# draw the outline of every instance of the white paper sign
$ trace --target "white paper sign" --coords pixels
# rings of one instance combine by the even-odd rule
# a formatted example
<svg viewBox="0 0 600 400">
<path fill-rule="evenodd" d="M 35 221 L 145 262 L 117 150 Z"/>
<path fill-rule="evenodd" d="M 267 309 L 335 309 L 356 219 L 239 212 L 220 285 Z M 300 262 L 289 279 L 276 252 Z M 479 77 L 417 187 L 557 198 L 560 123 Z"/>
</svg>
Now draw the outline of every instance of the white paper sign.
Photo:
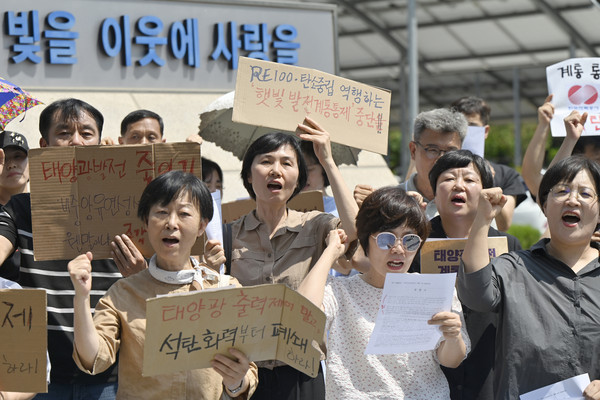
<svg viewBox="0 0 600 400">
<path fill-rule="evenodd" d="M 551 385 L 520 395 L 520 400 L 567 400 L 571 399 L 584 400 L 583 391 L 590 383 L 589 375 L 586 373 Z"/>
<path fill-rule="evenodd" d="M 464 149 L 469 150 L 473 153 L 483 158 L 484 157 L 485 137 L 485 127 L 473 126 L 468 126 L 467 134 L 464 140 L 461 148 Z"/>
<path fill-rule="evenodd" d="M 433 350 L 441 337 L 441 333 L 438 325 L 428 325 L 427 321 L 436 313 L 451 310 L 453 296 L 456 277 L 456 273 L 440 274 L 423 274 L 387 273 L 384 285 L 382 297 L 374 329 L 364 354 L 397 354 Z"/>
<path fill-rule="evenodd" d="M 205 232 L 208 240 L 217 239 L 220 243 L 224 243 L 223 242 L 222 219 L 220 190 L 211 193 L 213 201 L 213 217 L 207 226 Z M 223 263 L 220 267 L 220 272 L 222 275 L 225 271 L 225 266 Z"/>
<path fill-rule="evenodd" d="M 551 125 L 552 136 L 563 138 L 566 134 L 563 119 L 574 110 L 588 113 L 588 118 L 584 127 L 583 136 L 600 135 L 600 58 L 574 58 L 549 66 L 546 70 L 549 94 L 553 94 L 553 103 L 555 110 Z"/>
</svg>

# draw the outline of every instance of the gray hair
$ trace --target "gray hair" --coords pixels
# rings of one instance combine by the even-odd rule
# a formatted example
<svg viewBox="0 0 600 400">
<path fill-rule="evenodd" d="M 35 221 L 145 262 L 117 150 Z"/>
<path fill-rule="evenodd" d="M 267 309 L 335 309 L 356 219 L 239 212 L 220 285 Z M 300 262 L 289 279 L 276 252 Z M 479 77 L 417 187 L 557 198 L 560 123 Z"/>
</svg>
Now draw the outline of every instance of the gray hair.
<svg viewBox="0 0 600 400">
<path fill-rule="evenodd" d="M 465 117 L 462 113 L 444 108 L 440 108 L 419 113 L 414 121 L 413 140 L 418 142 L 422 133 L 426 129 L 438 132 L 447 133 L 455 133 L 453 132 L 459 133 L 461 145 L 464 140 L 468 129 L 468 123 Z"/>
</svg>

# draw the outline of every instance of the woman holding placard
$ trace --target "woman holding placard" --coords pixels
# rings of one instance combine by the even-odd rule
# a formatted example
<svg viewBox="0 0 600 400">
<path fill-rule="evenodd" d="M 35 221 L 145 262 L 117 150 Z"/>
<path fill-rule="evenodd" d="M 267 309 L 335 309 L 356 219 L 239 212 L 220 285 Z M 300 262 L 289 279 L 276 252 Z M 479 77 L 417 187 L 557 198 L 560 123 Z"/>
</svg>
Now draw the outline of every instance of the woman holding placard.
<svg viewBox="0 0 600 400">
<path fill-rule="evenodd" d="M 298 137 L 313 143 L 314 151 L 330 182 L 340 218 L 317 211 L 303 213 L 287 208 L 288 201 L 305 187 L 307 179 L 307 169 L 298 138 L 284 133 L 271 133 L 258 138 L 247 150 L 243 160 L 241 178 L 249 194 L 256 202 L 256 209 L 233 223 L 231 228 L 232 238 L 231 271 L 231 275 L 235 277 L 245 286 L 275 283 L 283 283 L 293 289 L 297 288 L 323 252 L 328 233 L 342 224 L 347 230 L 351 241 L 355 238 L 354 221 L 358 207 L 344 183 L 332 156 L 329 135 L 317 122 L 307 117 L 298 127 Z M 317 400 L 326 397 L 322 370 L 316 378 L 312 378 L 282 363 L 275 361 L 259 362 L 259 386 L 253 398 L 264 399 L 300 399 Z"/>
<path fill-rule="evenodd" d="M 327 317 L 327 327 L 329 334 L 327 345 L 327 375 L 326 380 L 327 398 L 336 399 L 450 399 L 448 384 L 439 366 L 457 367 L 464 358 L 469 348 L 469 340 L 464 326 L 460 304 L 455 293 L 451 311 L 434 314 L 428 324 L 439 325 L 443 336 L 434 350 L 401 354 L 383 355 L 364 354 L 373 329 L 380 304 L 386 273 L 406 273 L 429 230 L 429 224 L 418 203 L 402 189 L 395 187 L 385 187 L 375 191 L 365 199 L 357 215 L 356 224 L 359 240 L 369 261 L 369 270 L 364 274 L 342 279 L 328 276 L 329 270 L 337 258 L 345 252 L 346 235 L 342 230 L 332 231 L 328 237 L 328 245 L 320 259 L 301 284 L 298 291 L 324 310 Z"/>
<path fill-rule="evenodd" d="M 138 216 L 143 222 L 155 255 L 151 258 L 147 269 L 116 282 L 99 301 L 92 318 L 89 300 L 92 276 L 91 265 L 92 253 L 80 255 L 69 263 L 69 270 L 75 291 L 74 304 L 74 358 L 80 369 L 91 374 L 100 373 L 114 363 L 119 352 L 119 381 L 117 398 L 169 399 L 193 398 L 220 399 L 224 396 L 249 398 L 257 384 L 256 366 L 240 351 L 234 348 L 229 349 L 227 355 L 217 354 L 212 362 L 213 368 L 198 369 L 157 376 L 142 376 L 142 367 L 146 322 L 146 300 L 161 295 L 228 286 L 230 276 L 220 275 L 201 265 L 190 254 L 197 237 L 201 236 L 213 214 L 212 198 L 205 184 L 193 175 L 179 171 L 172 171 L 155 178 L 145 189 L 139 201 Z"/>
</svg>

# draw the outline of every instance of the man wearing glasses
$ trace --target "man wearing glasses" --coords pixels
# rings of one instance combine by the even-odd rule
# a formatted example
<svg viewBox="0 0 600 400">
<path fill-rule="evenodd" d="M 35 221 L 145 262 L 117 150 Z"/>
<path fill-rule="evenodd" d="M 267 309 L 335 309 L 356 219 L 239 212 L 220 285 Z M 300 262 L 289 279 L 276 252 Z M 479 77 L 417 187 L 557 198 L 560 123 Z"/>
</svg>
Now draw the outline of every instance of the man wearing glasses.
<svg viewBox="0 0 600 400">
<path fill-rule="evenodd" d="M 439 157 L 449 151 L 460 149 L 466 135 L 468 127 L 468 122 L 462 113 L 444 108 L 440 108 L 418 114 L 414 121 L 413 138 L 409 145 L 412 160 L 415 165 L 416 172 L 411 175 L 406 181 L 401 183 L 400 187 L 407 191 L 418 192 L 423 198 L 423 202 L 427 203 L 426 214 L 429 220 L 437 215 L 437 209 L 433 201 L 434 195 L 429 180 L 429 172 Z M 354 192 L 355 199 L 360 206 L 362 202 L 374 189 L 368 185 L 356 185 Z"/>
</svg>

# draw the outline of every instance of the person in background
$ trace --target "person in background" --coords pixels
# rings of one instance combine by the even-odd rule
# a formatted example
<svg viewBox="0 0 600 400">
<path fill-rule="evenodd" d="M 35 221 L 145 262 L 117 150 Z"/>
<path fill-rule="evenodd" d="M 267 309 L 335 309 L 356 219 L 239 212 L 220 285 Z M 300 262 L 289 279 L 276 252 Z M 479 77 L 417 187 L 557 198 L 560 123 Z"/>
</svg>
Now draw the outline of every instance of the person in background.
<svg viewBox="0 0 600 400">
<path fill-rule="evenodd" d="M 527 196 L 521 177 L 517 171 L 510 167 L 505 165 L 492 162 L 488 160 L 492 170 L 494 183 L 494 187 L 500 187 L 507 197 L 507 201 L 501 212 L 496 219 L 496 223 L 498 230 L 505 232 L 511 227 L 514 210 Z M 491 110 L 488 104 L 483 99 L 476 97 L 470 96 L 461 98 L 451 103 L 451 108 L 464 114 L 468 122 L 469 126 L 482 127 L 485 129 L 485 139 L 487 139 L 490 130 L 489 121 Z"/>
<path fill-rule="evenodd" d="M 4 155 L 4 167 L 0 176 L 0 206 L 7 204 L 12 196 L 21 193 L 25 193 L 29 191 L 29 175 L 28 154 L 29 148 L 27 140 L 22 134 L 16 132 L 6 131 L 0 132 L 0 150 Z M 16 250 L 11 257 L 6 260 L 0 267 L 0 277 L 14 281 L 19 280 L 20 251 Z"/>
<path fill-rule="evenodd" d="M 430 219 L 438 214 L 433 199 L 433 189 L 430 184 L 429 177 L 429 172 L 437 159 L 447 152 L 460 149 L 467 133 L 468 123 L 463 114 L 457 111 L 440 108 L 418 114 L 414 121 L 413 138 L 409 145 L 411 157 L 415 164 L 416 171 L 404 182 L 399 185 L 406 191 L 417 192 L 423 197 L 423 201 L 426 205 L 426 215 Z M 354 192 L 355 201 L 360 205 L 367 195 L 373 192 L 373 188 L 367 185 L 356 185 Z"/>
<path fill-rule="evenodd" d="M 434 350 L 392 355 L 365 355 L 365 350 L 373 330 L 380 305 L 386 273 L 407 273 L 416 253 L 428 235 L 429 223 L 417 202 L 400 187 L 385 187 L 375 191 L 364 200 L 356 219 L 358 237 L 370 263 L 367 273 L 344 279 L 328 277 L 328 271 L 345 250 L 346 235 L 340 230 L 332 230 L 327 239 L 328 244 L 322 255 L 298 288 L 299 292 L 325 311 L 328 329 L 326 390 L 327 398 L 336 399 L 410 399 L 447 400 L 450 395 L 448 384 L 439 366 L 457 367 L 469 351 L 469 340 L 464 326 L 460 304 L 455 293 L 452 303 L 452 311 L 435 313 L 427 323 L 439 326 L 442 335 Z"/>
<path fill-rule="evenodd" d="M 476 216 L 481 191 L 493 187 L 493 176 L 488 163 L 481 157 L 472 153 L 468 150 L 457 150 L 445 154 L 436 162 L 430 172 L 430 181 L 434 190 L 435 200 L 439 215 L 431 220 L 431 231 L 428 238 L 465 238 L 469 236 Z M 486 400 L 493 398 L 493 370 L 496 345 L 495 336 L 498 324 L 497 315 L 493 313 L 478 313 L 462 304 L 462 307 L 471 344 L 471 352 L 458 368 L 442 368 L 448 380 L 452 399 Z M 488 237 L 507 237 L 508 251 L 522 250 L 518 238 L 490 227 L 488 233 Z M 420 253 L 418 253 L 411 266 L 411 272 L 421 272 Z"/>
<path fill-rule="evenodd" d="M 101 373 L 117 361 L 116 354 L 119 353 L 119 379 L 118 398 L 162 399 L 221 399 L 225 396 L 250 398 L 257 384 L 257 366 L 250 362 L 244 353 L 234 348 L 229 348 L 226 355 L 217 353 L 212 361 L 212 367 L 171 373 L 167 375 L 146 377 L 142 375 L 144 344 L 146 325 L 146 300 L 162 295 L 223 287 L 240 284 L 228 275 L 221 275 L 201 265 L 190 255 L 197 238 L 202 235 L 213 214 L 212 198 L 206 185 L 194 175 L 180 171 L 170 171 L 154 179 L 143 191 L 138 208 L 138 217 L 143 221 L 151 245 L 155 253 L 149 264 L 149 268 L 137 274 L 116 282 L 99 301 L 92 319 L 89 300 L 94 271 L 91 264 L 93 257 L 91 251 L 70 261 L 68 267 L 75 293 L 73 302 L 74 312 L 74 339 L 73 357 L 81 370 L 91 374 Z"/>
<path fill-rule="evenodd" d="M 116 368 L 110 368 L 105 373 L 92 377 L 79 371 L 71 356 L 73 343 L 73 293 L 67 289 L 70 281 L 66 260 L 34 261 L 30 193 L 22 193 L 13 196 L 0 212 L 0 262 L 4 262 L 18 248 L 21 252 L 20 273 L 18 283 L 25 288 L 43 289 L 47 291 L 48 352 L 53 366 L 51 373 L 51 382 L 48 387 L 48 393 L 38 395 L 36 399 L 72 399 L 77 400 L 114 399 L 117 388 L 117 377 Z M 55 101 L 44 108 L 39 118 L 40 147 L 88 146 L 100 144 L 102 130 L 104 119 L 101 113 L 91 105 L 78 99 L 69 98 Z M 123 276 L 112 260 L 93 260 L 93 269 L 99 273 L 93 284 L 90 306 L 94 307 L 99 299 L 111 285 Z M 0 161 L 0 169 L 4 166 L 4 160 Z"/>
<path fill-rule="evenodd" d="M 167 142 L 163 136 L 164 132 L 164 124 L 162 118 L 157 114 L 148 110 L 140 109 L 130 113 L 122 120 L 120 136 L 118 140 L 120 145 L 141 144 L 150 144 Z"/>
<path fill-rule="evenodd" d="M 223 174 L 222 170 L 219 165 L 215 162 L 206 158 L 202 157 L 201 159 L 202 165 L 202 178 L 203 182 L 207 185 L 211 193 L 215 192 L 218 190 L 221 194 L 221 199 L 223 194 Z"/>
</svg>

